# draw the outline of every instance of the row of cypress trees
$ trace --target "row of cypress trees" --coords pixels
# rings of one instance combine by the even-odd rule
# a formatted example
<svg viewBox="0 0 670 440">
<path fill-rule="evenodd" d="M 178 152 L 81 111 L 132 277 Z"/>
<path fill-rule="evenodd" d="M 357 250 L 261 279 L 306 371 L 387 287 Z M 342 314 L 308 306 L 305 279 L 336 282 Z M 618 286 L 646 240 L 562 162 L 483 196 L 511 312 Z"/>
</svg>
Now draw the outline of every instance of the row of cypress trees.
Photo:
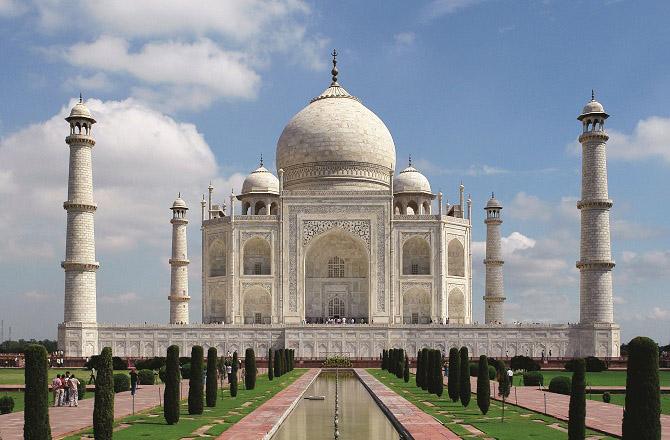
<svg viewBox="0 0 670 440">
<path fill-rule="evenodd" d="M 443 364 L 441 351 L 427 348 L 424 348 L 418 352 L 417 357 L 416 385 L 426 391 L 439 397 L 443 394 L 443 375 L 442 364 Z"/>
<path fill-rule="evenodd" d="M 274 351 L 270 350 L 269 360 L 272 357 L 273 377 L 279 377 L 288 372 L 294 370 L 294 357 L 295 351 L 292 349 L 278 349 Z"/>
<path fill-rule="evenodd" d="M 409 381 L 409 370 L 408 359 L 403 349 L 392 349 L 382 351 L 382 368 L 390 373 L 395 374 L 397 378 L 405 378 L 405 370 L 407 370 L 407 378 L 406 382 Z"/>
</svg>

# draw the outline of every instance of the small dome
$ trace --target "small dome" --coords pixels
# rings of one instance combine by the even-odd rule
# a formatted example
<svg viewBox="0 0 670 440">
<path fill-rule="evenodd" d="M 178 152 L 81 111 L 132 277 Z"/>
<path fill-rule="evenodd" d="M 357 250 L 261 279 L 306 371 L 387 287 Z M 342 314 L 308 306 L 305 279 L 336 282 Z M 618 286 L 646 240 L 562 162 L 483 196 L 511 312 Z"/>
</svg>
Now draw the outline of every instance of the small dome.
<svg viewBox="0 0 670 440">
<path fill-rule="evenodd" d="M 178 197 L 175 201 L 174 201 L 171 209 L 188 209 L 188 208 L 184 200 L 179 196 Z"/>
<path fill-rule="evenodd" d="M 430 184 L 427 178 L 410 164 L 409 166 L 399 173 L 399 175 L 394 178 L 394 194 L 403 193 L 427 193 L 432 194 Z"/>
<path fill-rule="evenodd" d="M 242 185 L 242 195 L 253 193 L 257 193 L 264 194 L 268 193 L 273 194 L 279 194 L 279 179 L 261 164 L 259 167 L 247 176 Z"/>
<path fill-rule="evenodd" d="M 582 111 L 583 114 L 594 113 L 604 113 L 604 108 L 601 103 L 597 102 L 599 101 L 592 100 L 585 105 Z"/>
<path fill-rule="evenodd" d="M 486 205 L 486 208 L 484 209 L 490 209 L 494 208 L 501 209 L 503 208 L 502 204 L 495 198 L 493 194 L 489 200 Z"/>
<path fill-rule="evenodd" d="M 93 118 L 90 111 L 83 101 L 80 96 L 80 99 L 73 107 L 70 112 L 70 114 L 66 120 L 73 118 L 83 118 L 93 120 Z"/>
</svg>

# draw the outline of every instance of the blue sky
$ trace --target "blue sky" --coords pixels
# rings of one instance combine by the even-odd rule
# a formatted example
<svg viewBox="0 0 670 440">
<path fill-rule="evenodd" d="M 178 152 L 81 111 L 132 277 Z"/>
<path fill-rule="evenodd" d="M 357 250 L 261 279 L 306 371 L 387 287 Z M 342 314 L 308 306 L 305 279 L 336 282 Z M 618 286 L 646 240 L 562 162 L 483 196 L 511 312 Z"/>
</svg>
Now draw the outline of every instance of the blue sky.
<svg viewBox="0 0 670 440">
<path fill-rule="evenodd" d="M 67 169 L 66 124 L 62 119 L 81 90 L 99 122 L 95 128 L 94 168 L 98 257 L 102 266 L 98 274 L 99 321 L 164 322 L 168 316 L 170 229 L 168 209 L 178 190 L 192 207 L 190 232 L 191 320 L 200 321 L 200 252 L 198 199 L 211 179 L 215 182 L 217 202 L 226 199 L 263 155 L 273 165 L 276 141 L 288 119 L 328 85 L 331 48 L 339 49 L 340 83 L 382 118 L 395 138 L 399 167 L 411 153 L 415 164 L 429 177 L 433 190 L 454 201 L 461 179 L 474 200 L 474 319 L 483 321 L 483 205 L 492 190 L 503 203 L 507 315 L 510 320 L 577 322 L 579 217 L 575 205 L 580 189 L 579 123 L 575 119 L 593 90 L 608 112 L 610 197 L 616 202 L 612 210 L 615 315 L 625 341 L 641 333 L 670 343 L 670 303 L 667 292 L 670 271 L 669 208 L 666 202 L 670 159 L 670 80 L 668 60 L 670 6 L 667 2 L 599 1 L 512 1 L 442 0 L 419 2 L 307 2 L 299 0 L 212 2 L 98 1 L 40 2 L 0 0 L 0 51 L 3 61 L 0 89 L 0 200 L 4 200 L 0 223 L 1 317 L 17 337 L 53 337 L 62 313 L 64 234 Z"/>
</svg>

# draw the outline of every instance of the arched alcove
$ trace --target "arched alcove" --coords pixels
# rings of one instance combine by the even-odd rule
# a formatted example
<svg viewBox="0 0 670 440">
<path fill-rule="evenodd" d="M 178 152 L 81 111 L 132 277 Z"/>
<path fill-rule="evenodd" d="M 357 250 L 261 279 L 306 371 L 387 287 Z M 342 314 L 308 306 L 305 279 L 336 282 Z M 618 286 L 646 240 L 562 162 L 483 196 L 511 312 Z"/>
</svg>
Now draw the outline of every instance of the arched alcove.
<svg viewBox="0 0 670 440">
<path fill-rule="evenodd" d="M 402 259 L 403 259 L 402 268 L 402 275 L 429 275 L 431 272 L 431 257 L 430 259 L 431 251 L 430 246 L 426 240 L 420 237 L 412 237 L 405 242 L 403 246 Z"/>
<path fill-rule="evenodd" d="M 257 236 L 246 241 L 243 251 L 243 271 L 244 275 L 271 275 L 271 250 L 270 243 L 264 239 Z"/>
<path fill-rule="evenodd" d="M 449 242 L 448 247 L 448 275 L 452 276 L 465 277 L 465 261 L 464 250 L 463 246 L 458 239 L 454 238 Z"/>
<path fill-rule="evenodd" d="M 419 214 L 419 210 L 418 205 L 414 200 L 407 202 L 406 213 L 408 215 L 415 215 Z"/>
<path fill-rule="evenodd" d="M 465 300 L 463 292 L 458 288 L 453 288 L 448 295 L 448 316 L 450 324 L 465 324 Z"/>
<path fill-rule="evenodd" d="M 245 292 L 244 297 L 242 311 L 245 324 L 271 324 L 271 303 L 272 303 L 270 294 L 261 288 L 255 288 Z"/>
<path fill-rule="evenodd" d="M 416 287 L 410 289 L 403 294 L 403 322 L 406 324 L 425 324 L 430 323 L 431 307 L 430 293 L 426 290 L 421 288 Z"/>
<path fill-rule="evenodd" d="M 264 201 L 257 201 L 254 207 L 254 214 L 257 215 L 263 215 L 267 214 L 266 207 L 266 205 Z"/>
<path fill-rule="evenodd" d="M 209 254 L 209 276 L 211 277 L 226 276 L 226 252 L 225 243 L 223 240 L 217 239 L 210 245 Z"/>
</svg>

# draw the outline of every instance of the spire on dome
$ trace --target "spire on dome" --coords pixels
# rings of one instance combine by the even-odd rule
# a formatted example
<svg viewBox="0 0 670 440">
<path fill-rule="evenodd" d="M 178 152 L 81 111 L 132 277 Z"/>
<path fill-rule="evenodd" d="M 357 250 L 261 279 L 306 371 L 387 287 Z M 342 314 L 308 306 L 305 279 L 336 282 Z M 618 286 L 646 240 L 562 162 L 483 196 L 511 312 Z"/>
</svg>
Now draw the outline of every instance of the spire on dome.
<svg viewBox="0 0 670 440">
<path fill-rule="evenodd" d="M 337 49 L 333 49 L 332 55 L 333 59 L 332 61 L 333 65 L 333 69 L 331 71 L 332 77 L 332 81 L 331 86 L 336 86 L 338 85 L 337 80 L 337 76 L 339 72 L 337 68 L 337 62 L 336 58 L 338 54 L 336 50 Z"/>
<path fill-rule="evenodd" d="M 591 101 L 595 101 L 595 93 L 593 88 L 592 90 L 592 94 Z"/>
<path fill-rule="evenodd" d="M 412 159 L 411 154 L 409 155 L 408 166 L 411 167 L 412 167 Z"/>
<path fill-rule="evenodd" d="M 83 99 L 81 91 L 79 97 L 79 102 L 82 103 L 83 103 Z"/>
<path fill-rule="evenodd" d="M 263 167 L 264 165 L 262 152 L 260 155 L 260 167 Z"/>
</svg>

